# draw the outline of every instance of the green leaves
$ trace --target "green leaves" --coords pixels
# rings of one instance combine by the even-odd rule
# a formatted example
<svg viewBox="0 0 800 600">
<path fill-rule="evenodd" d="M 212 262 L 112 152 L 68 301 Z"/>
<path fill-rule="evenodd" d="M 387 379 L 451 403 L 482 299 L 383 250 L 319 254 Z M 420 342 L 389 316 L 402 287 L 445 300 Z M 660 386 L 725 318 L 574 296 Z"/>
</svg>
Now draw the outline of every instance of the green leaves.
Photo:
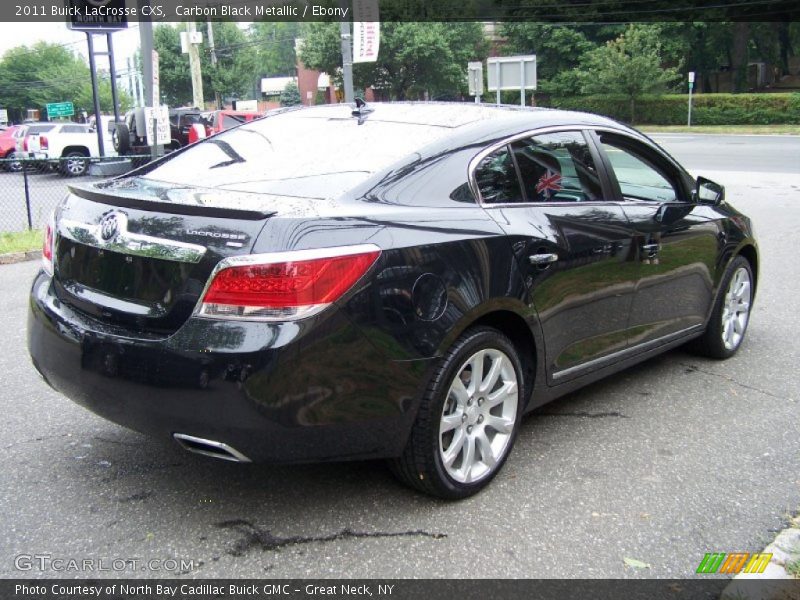
<svg viewBox="0 0 800 600">
<path fill-rule="evenodd" d="M 73 101 L 76 111 L 94 112 L 89 68 L 83 58 L 61 45 L 40 42 L 31 47 L 18 47 L 7 51 L 0 61 L 0 105 L 18 111 L 23 116 L 26 109 L 43 109 L 45 104 L 52 102 Z M 107 111 L 112 109 L 110 82 L 107 76 L 100 76 L 99 87 L 101 109 Z M 128 97 L 120 89 L 120 101 L 124 110 L 129 102 Z"/>
</svg>

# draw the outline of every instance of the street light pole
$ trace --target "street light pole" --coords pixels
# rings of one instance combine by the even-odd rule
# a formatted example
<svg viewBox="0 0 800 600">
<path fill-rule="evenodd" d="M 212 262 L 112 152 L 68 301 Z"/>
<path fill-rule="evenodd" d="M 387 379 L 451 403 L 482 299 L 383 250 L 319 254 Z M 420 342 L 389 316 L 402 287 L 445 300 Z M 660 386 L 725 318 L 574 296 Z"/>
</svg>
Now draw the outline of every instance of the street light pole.
<svg viewBox="0 0 800 600">
<path fill-rule="evenodd" d="M 354 102 L 352 45 L 350 23 L 343 19 L 340 23 L 341 49 L 342 55 L 343 81 L 345 102 L 350 103 Z M 349 9 L 349 0 L 339 0 L 339 6 L 344 9 Z"/>
</svg>

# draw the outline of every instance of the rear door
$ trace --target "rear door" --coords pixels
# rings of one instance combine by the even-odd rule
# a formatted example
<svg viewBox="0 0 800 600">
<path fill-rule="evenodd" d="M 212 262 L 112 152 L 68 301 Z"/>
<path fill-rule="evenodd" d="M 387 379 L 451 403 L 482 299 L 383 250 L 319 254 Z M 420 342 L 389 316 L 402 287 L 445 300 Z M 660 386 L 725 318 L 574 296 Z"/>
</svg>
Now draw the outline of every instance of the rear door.
<svg viewBox="0 0 800 600">
<path fill-rule="evenodd" d="M 713 279 L 722 231 L 721 224 L 710 208 L 693 201 L 688 177 L 680 167 L 654 147 L 626 135 L 599 131 L 595 137 L 608 169 L 614 191 L 635 232 L 635 252 L 639 271 L 629 324 L 632 344 L 655 342 L 688 333 L 703 326 L 711 304 L 713 293 Z"/>
<path fill-rule="evenodd" d="M 504 145 L 482 158 L 475 168 L 475 179 L 484 207 L 506 232 L 529 287 L 530 300 L 537 310 L 544 336 L 546 364 L 551 383 L 559 383 L 601 364 L 602 359 L 625 348 L 628 341 L 627 325 L 637 274 L 632 230 L 601 169 L 597 168 L 598 154 L 581 131 L 575 130 L 527 136 Z"/>
</svg>

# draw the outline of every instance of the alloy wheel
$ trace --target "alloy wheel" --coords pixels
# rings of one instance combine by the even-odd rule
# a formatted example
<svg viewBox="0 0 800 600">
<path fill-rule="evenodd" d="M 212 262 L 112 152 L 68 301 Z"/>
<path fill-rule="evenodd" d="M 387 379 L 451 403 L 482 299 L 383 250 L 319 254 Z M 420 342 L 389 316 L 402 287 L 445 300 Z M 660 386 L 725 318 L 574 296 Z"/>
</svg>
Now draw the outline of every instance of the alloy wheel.
<svg viewBox="0 0 800 600">
<path fill-rule="evenodd" d="M 499 350 L 490 348 L 481 350 L 472 355 L 459 369 L 451 384 L 444 405 L 439 428 L 439 451 L 443 466 L 450 477 L 460 483 L 474 483 L 492 474 L 509 449 L 514 430 L 519 402 L 519 387 L 513 363 L 506 354 Z"/>
<path fill-rule="evenodd" d="M 748 271 L 741 267 L 736 270 L 731 278 L 725 295 L 722 313 L 722 340 L 727 350 L 735 350 L 742 341 L 748 321 L 751 302 L 751 280 Z"/>
</svg>

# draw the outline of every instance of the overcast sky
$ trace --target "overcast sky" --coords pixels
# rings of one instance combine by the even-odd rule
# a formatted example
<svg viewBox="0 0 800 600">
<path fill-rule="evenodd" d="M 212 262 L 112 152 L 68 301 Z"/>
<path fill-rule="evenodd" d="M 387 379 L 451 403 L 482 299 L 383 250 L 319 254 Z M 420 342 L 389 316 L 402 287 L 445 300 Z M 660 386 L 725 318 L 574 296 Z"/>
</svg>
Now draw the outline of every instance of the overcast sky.
<svg viewBox="0 0 800 600">
<path fill-rule="evenodd" d="M 61 44 L 71 44 L 67 47 L 88 56 L 87 51 L 86 35 L 81 32 L 75 32 L 68 29 L 66 24 L 50 22 L 24 23 L 11 23 L 5 22 L 0 24 L 0 56 L 10 49 L 22 45 L 32 45 L 40 41 Z M 127 30 L 114 33 L 113 40 L 117 67 L 122 68 L 125 64 L 126 57 L 133 55 L 139 45 L 139 33 L 138 24 L 132 22 Z M 105 51 L 105 36 L 96 36 L 96 49 Z M 98 57 L 98 65 L 100 69 L 106 70 L 108 65 L 106 57 Z"/>
</svg>

